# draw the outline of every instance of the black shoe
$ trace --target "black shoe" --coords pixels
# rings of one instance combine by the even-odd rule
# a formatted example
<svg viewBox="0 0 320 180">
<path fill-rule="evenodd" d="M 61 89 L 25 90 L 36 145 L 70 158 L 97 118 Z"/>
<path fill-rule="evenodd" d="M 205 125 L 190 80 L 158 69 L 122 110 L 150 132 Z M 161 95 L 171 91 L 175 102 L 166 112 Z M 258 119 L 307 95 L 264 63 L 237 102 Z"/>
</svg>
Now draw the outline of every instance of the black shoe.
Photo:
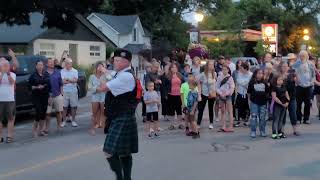
<svg viewBox="0 0 320 180">
<path fill-rule="evenodd" d="M 234 125 L 234 127 L 239 127 L 240 126 L 240 122 L 236 122 Z"/>
<path fill-rule="evenodd" d="M 200 138 L 200 132 L 196 133 L 191 137 L 194 139 Z"/>
<path fill-rule="evenodd" d="M 283 133 L 282 132 L 279 136 L 279 137 L 284 139 L 288 137 Z"/>
<path fill-rule="evenodd" d="M 303 121 L 303 124 L 309 124 L 307 125 L 311 124 L 309 120 L 305 120 L 307 121 Z"/>
</svg>

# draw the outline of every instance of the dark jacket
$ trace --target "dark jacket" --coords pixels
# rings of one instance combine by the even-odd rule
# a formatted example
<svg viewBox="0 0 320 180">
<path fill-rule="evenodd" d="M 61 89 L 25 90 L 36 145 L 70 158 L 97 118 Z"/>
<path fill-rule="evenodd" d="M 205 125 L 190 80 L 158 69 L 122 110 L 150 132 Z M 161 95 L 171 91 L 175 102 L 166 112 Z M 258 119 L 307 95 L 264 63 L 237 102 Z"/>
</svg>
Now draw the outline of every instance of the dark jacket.
<svg viewBox="0 0 320 180">
<path fill-rule="evenodd" d="M 39 75 L 38 72 L 34 72 L 29 78 L 29 83 L 31 90 L 32 88 L 32 86 L 36 86 L 41 85 L 46 86 L 42 89 L 36 89 L 32 90 L 32 95 L 37 96 L 49 96 L 49 93 L 51 93 L 51 89 L 50 76 L 48 72 L 44 71 L 42 76 Z"/>
</svg>

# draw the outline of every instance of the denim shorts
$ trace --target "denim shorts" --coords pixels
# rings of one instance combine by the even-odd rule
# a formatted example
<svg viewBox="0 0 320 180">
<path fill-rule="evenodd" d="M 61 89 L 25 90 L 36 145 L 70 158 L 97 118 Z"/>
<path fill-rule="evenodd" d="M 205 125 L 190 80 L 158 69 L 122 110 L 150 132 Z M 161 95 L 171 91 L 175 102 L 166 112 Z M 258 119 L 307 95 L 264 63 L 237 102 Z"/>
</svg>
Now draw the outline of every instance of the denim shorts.
<svg viewBox="0 0 320 180">
<path fill-rule="evenodd" d="M 227 96 L 223 98 L 219 97 L 219 101 L 222 102 L 232 101 L 232 96 Z"/>
</svg>

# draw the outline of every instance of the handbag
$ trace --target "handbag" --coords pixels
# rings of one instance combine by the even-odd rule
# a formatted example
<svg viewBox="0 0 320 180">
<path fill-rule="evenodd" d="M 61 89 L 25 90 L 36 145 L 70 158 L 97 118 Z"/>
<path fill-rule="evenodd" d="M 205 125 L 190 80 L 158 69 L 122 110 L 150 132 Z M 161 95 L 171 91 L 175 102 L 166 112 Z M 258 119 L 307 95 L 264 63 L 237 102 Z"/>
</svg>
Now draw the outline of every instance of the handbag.
<svg viewBox="0 0 320 180">
<path fill-rule="evenodd" d="M 209 97 L 207 98 L 212 99 L 217 97 L 216 91 L 215 90 L 211 91 L 210 92 L 209 79 L 207 76 L 207 85 L 209 93 Z"/>
</svg>

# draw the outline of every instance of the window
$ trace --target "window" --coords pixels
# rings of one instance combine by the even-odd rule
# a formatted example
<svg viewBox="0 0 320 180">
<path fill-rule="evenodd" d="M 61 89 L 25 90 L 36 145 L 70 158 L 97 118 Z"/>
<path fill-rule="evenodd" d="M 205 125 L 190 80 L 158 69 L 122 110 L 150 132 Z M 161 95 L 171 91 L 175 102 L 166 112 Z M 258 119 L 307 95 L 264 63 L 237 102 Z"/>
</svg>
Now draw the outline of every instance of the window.
<svg viewBox="0 0 320 180">
<path fill-rule="evenodd" d="M 91 57 L 100 57 L 101 53 L 100 52 L 100 46 L 90 46 L 90 51 L 89 52 Z"/>
<path fill-rule="evenodd" d="M 39 54 L 43 56 L 50 57 L 55 57 L 55 44 L 49 43 L 40 43 L 40 49 Z"/>
<path fill-rule="evenodd" d="M 137 40 L 137 30 L 138 29 L 134 28 L 133 33 L 133 41 L 136 42 Z"/>
</svg>

